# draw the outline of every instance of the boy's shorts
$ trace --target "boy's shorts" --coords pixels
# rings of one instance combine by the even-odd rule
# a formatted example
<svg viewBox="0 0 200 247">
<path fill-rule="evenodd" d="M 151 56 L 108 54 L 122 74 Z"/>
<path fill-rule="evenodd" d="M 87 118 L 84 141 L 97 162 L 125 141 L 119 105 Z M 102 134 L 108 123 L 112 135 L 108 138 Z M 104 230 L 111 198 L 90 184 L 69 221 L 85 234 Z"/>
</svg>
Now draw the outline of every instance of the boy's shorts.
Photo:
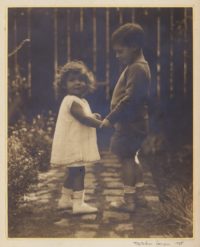
<svg viewBox="0 0 200 247">
<path fill-rule="evenodd" d="M 115 127 L 115 131 L 111 139 L 110 148 L 111 152 L 118 156 L 119 159 L 126 159 L 133 158 L 135 155 L 137 151 L 141 146 L 145 138 L 146 138 L 147 132 L 145 128 L 139 128 L 141 129 L 136 128 L 133 124 L 116 124 Z"/>
</svg>

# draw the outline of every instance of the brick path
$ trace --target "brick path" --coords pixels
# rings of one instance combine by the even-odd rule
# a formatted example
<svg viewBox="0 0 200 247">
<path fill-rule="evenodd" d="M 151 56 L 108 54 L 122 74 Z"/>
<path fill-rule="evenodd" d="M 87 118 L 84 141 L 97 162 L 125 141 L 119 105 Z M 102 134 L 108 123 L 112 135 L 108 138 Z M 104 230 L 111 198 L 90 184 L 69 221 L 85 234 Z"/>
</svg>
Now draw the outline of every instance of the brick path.
<svg viewBox="0 0 200 247">
<path fill-rule="evenodd" d="M 99 210 L 98 214 L 94 214 L 78 216 L 71 215 L 69 211 L 58 211 L 56 208 L 57 202 L 60 196 L 64 172 L 64 168 L 58 168 L 54 167 L 45 173 L 41 173 L 39 177 L 39 183 L 34 192 L 27 195 L 24 207 L 24 213 L 10 235 L 17 237 L 45 237 L 94 238 L 124 238 L 140 237 L 144 238 L 149 237 L 162 236 L 154 221 L 159 205 L 158 191 L 152 179 L 151 173 L 148 169 L 148 167 L 144 167 L 145 196 L 148 202 L 148 207 L 142 208 L 137 208 L 135 213 L 128 213 L 112 211 L 108 208 L 109 202 L 122 196 L 122 183 L 120 175 L 120 165 L 115 157 L 106 152 L 102 154 L 102 160 L 97 164 L 87 168 L 85 183 L 86 195 L 85 200 L 92 205 L 96 205 Z"/>
</svg>

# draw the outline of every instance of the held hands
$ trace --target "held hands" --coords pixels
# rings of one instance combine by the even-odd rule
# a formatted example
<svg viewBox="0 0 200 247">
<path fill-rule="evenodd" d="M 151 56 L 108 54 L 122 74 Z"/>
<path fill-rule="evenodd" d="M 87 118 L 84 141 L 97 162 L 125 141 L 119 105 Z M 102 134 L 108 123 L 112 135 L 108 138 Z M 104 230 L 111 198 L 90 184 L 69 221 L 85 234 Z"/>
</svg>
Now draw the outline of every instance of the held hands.
<svg viewBox="0 0 200 247">
<path fill-rule="evenodd" d="M 103 128 L 104 127 L 109 128 L 107 127 L 112 127 L 112 126 L 109 120 L 107 119 L 106 118 L 102 120 L 102 117 L 99 113 L 93 113 L 93 115 L 96 119 L 101 120 L 103 121 L 102 122 L 99 127 L 99 128 Z"/>
<path fill-rule="evenodd" d="M 103 118 L 103 120 L 100 126 L 99 125 L 100 128 L 107 127 L 112 127 L 112 126 L 109 120 L 105 118 L 104 120 Z"/>
<path fill-rule="evenodd" d="M 93 113 L 93 115 L 96 119 L 101 120 L 102 120 L 102 116 L 98 113 Z"/>
</svg>

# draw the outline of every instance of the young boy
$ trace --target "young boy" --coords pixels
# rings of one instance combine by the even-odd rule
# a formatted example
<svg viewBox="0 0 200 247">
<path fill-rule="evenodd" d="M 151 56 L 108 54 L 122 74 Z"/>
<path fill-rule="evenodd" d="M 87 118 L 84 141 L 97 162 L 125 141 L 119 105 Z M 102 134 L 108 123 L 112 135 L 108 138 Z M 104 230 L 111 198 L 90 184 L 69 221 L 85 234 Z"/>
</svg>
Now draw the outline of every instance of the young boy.
<svg viewBox="0 0 200 247">
<path fill-rule="evenodd" d="M 114 89 L 111 101 L 111 111 L 106 117 L 100 127 L 107 127 L 110 125 L 114 125 L 115 130 L 111 140 L 111 151 L 116 154 L 122 165 L 122 170 L 124 186 L 124 196 L 123 200 L 111 202 L 111 207 L 118 210 L 134 212 L 136 203 L 143 205 L 145 201 L 142 195 L 142 189 L 144 185 L 141 165 L 139 161 L 139 150 L 148 130 L 148 109 L 147 105 L 150 82 L 150 71 L 149 66 L 143 55 L 144 32 L 140 25 L 133 23 L 128 23 L 118 28 L 112 35 L 112 42 L 113 48 L 116 54 L 116 58 L 125 66 Z"/>
</svg>

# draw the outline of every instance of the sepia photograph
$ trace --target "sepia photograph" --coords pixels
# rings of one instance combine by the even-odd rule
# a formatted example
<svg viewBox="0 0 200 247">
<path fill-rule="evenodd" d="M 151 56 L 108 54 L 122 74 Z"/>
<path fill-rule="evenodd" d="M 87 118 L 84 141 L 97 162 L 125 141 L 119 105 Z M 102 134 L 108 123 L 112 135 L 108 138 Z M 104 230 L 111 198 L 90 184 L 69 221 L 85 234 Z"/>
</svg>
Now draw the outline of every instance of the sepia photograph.
<svg viewBox="0 0 200 247">
<path fill-rule="evenodd" d="M 50 6 L 7 6 L 6 11 L 6 57 L 7 119 L 6 164 L 7 181 L 6 188 L 7 239 L 54 239 L 58 238 L 73 239 L 130 239 L 133 246 L 153 245 L 145 241 L 158 239 L 162 242 L 168 239 L 178 241 L 173 246 L 184 245 L 184 239 L 195 239 L 194 206 L 195 202 L 194 165 L 194 21 L 195 12 L 192 5 L 166 6 L 135 6 L 133 1 L 132 5 L 86 6 L 78 5 Z"/>
</svg>

